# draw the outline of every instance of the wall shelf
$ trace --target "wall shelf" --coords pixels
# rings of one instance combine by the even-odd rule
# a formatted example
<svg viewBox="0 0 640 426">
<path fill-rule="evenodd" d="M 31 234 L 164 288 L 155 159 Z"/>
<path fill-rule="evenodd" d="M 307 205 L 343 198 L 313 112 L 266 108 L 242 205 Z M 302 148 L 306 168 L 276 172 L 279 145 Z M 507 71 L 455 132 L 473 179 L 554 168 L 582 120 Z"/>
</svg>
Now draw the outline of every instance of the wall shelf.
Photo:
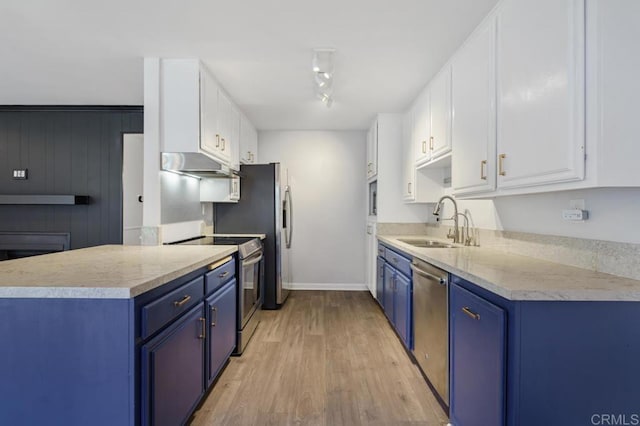
<svg viewBox="0 0 640 426">
<path fill-rule="evenodd" d="M 85 205 L 90 203 L 90 196 L 76 195 L 0 195 L 0 205 Z"/>
</svg>

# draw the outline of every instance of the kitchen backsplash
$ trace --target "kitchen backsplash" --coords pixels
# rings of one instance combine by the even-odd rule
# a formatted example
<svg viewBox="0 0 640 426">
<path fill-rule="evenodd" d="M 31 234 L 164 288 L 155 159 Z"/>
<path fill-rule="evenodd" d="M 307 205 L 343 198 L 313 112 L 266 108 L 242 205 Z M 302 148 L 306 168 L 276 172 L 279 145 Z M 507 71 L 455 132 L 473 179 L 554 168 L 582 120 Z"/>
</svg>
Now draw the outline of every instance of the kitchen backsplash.
<svg viewBox="0 0 640 426">
<path fill-rule="evenodd" d="M 480 247 L 489 248 L 583 268 L 629 278 L 640 280 L 640 269 L 637 265 L 640 254 L 640 244 L 625 243 L 518 232 L 481 229 L 476 228 L 473 233 Z M 452 227 L 445 225 L 418 223 L 377 223 L 377 235 L 424 235 L 443 240 Z"/>
</svg>

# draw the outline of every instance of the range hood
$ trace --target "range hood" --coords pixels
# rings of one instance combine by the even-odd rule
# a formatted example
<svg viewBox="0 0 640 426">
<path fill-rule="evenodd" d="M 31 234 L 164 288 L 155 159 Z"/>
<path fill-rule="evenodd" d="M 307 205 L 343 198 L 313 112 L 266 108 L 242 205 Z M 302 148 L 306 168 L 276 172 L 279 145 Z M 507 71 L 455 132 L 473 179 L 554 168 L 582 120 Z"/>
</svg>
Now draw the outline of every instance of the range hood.
<svg viewBox="0 0 640 426">
<path fill-rule="evenodd" d="M 199 178 L 228 178 L 233 176 L 236 172 L 203 153 L 188 153 L 162 152 L 162 170 Z"/>
</svg>

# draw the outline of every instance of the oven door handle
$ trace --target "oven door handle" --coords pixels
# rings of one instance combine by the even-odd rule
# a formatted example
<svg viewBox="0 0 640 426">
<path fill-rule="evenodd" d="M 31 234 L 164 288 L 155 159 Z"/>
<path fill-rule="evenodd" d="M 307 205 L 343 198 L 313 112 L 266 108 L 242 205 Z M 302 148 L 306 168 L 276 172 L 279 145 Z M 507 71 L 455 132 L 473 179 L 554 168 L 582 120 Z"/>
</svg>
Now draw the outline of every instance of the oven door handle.
<svg viewBox="0 0 640 426">
<path fill-rule="evenodd" d="M 248 260 L 243 260 L 242 263 L 242 268 L 253 265 L 259 262 L 263 259 L 263 255 L 261 252 L 260 255 L 254 259 Z"/>
</svg>

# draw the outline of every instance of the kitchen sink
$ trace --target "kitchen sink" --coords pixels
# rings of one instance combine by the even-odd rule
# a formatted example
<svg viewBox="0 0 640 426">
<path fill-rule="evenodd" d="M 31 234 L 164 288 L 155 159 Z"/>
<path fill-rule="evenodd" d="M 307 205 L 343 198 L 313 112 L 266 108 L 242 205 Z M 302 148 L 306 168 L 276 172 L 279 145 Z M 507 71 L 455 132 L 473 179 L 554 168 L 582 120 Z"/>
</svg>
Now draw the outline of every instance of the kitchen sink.
<svg viewBox="0 0 640 426">
<path fill-rule="evenodd" d="M 445 242 L 432 240 L 418 239 L 398 239 L 398 241 L 417 247 L 422 248 L 456 248 L 459 246 Z"/>
</svg>

